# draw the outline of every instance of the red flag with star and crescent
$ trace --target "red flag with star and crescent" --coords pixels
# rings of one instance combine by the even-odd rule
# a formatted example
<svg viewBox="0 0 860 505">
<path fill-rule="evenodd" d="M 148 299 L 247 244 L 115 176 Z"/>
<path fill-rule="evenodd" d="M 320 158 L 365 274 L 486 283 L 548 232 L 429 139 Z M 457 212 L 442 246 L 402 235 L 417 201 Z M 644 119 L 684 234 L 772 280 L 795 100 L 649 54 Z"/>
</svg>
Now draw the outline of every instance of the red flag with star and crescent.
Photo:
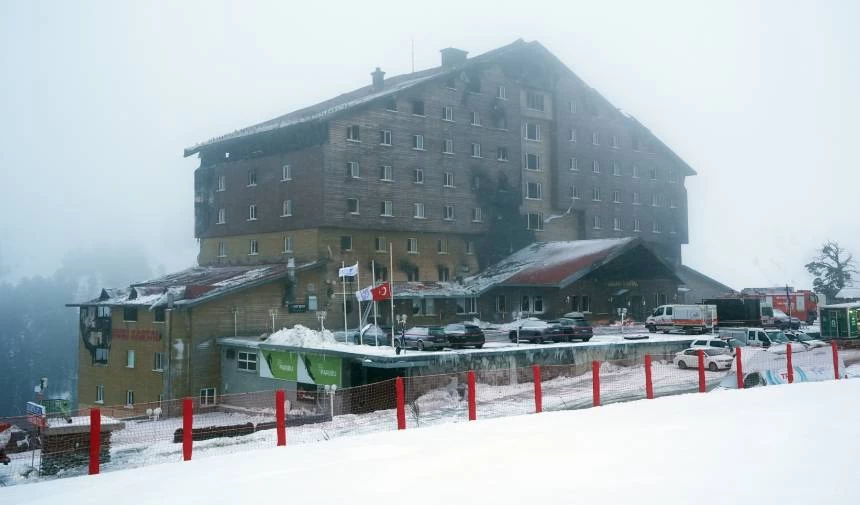
<svg viewBox="0 0 860 505">
<path fill-rule="evenodd" d="M 391 290 L 389 282 L 385 282 L 376 287 L 371 289 L 372 299 L 374 301 L 379 301 L 386 300 L 391 298 Z"/>
</svg>

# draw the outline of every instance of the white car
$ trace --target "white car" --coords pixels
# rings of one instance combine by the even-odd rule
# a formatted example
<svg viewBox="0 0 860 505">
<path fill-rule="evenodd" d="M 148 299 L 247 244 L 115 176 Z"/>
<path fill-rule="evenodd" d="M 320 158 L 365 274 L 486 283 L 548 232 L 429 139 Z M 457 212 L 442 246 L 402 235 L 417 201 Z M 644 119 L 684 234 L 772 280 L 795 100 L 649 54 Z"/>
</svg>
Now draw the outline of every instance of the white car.
<svg viewBox="0 0 860 505">
<path fill-rule="evenodd" d="M 690 348 L 677 353 L 672 362 L 681 369 L 692 368 L 698 368 L 698 351 L 704 352 L 704 364 L 705 368 L 711 371 L 726 370 L 730 369 L 734 360 L 729 351 L 725 349 L 711 348 Z"/>
<path fill-rule="evenodd" d="M 784 335 L 793 343 L 798 343 L 803 345 L 810 349 L 824 347 L 828 347 L 828 344 L 821 340 L 813 338 L 801 331 L 797 330 L 792 330 L 784 332 Z"/>
<path fill-rule="evenodd" d="M 742 344 L 736 340 L 732 339 L 710 338 L 705 339 L 696 339 L 690 344 L 690 348 L 700 349 L 715 348 L 724 350 L 734 355 L 735 353 L 734 349 Z"/>
</svg>

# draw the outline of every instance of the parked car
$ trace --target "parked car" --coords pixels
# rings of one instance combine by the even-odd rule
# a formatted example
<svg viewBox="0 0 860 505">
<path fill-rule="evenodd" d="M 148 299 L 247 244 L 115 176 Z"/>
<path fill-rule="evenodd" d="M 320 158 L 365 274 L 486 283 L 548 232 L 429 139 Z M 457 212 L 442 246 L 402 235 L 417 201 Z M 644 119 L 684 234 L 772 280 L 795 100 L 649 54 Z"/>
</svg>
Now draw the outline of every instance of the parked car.
<svg viewBox="0 0 860 505">
<path fill-rule="evenodd" d="M 704 366 L 711 371 L 716 371 L 722 369 L 730 369 L 734 360 L 728 349 L 710 348 L 689 348 L 676 354 L 672 362 L 681 369 L 692 368 L 698 368 L 698 351 L 704 352 Z"/>
<path fill-rule="evenodd" d="M 482 330 L 476 325 L 465 323 L 448 324 L 444 328 L 444 332 L 452 348 L 462 348 L 468 346 L 473 346 L 478 349 L 482 348 L 485 343 L 485 336 Z"/>
<path fill-rule="evenodd" d="M 578 339 L 584 342 L 588 342 L 593 336 L 593 327 L 583 318 L 571 318 L 563 317 L 559 319 L 559 322 L 562 326 L 571 327 L 571 339 Z"/>
<path fill-rule="evenodd" d="M 662 305 L 655 308 L 651 315 L 646 318 L 645 327 L 652 333 L 659 331 L 666 333 L 673 331 L 681 331 L 687 334 L 704 334 L 713 330 L 716 316 L 716 305 L 679 305 Z"/>
<path fill-rule="evenodd" d="M 692 348 L 714 348 L 726 350 L 733 355 L 735 354 L 735 349 L 741 346 L 741 344 L 738 340 L 732 339 L 711 338 L 707 339 L 698 339 L 693 341 L 690 346 Z"/>
<path fill-rule="evenodd" d="M 367 324 L 359 331 L 357 330 L 352 332 L 350 336 L 350 341 L 355 344 L 374 345 L 387 346 L 391 346 L 391 333 L 390 328 L 382 327 L 371 324 Z"/>
<path fill-rule="evenodd" d="M 538 344 L 548 341 L 557 342 L 568 342 L 575 338 L 585 338 L 583 337 L 574 337 L 574 327 L 564 324 L 557 320 L 547 321 L 536 319 L 528 319 L 522 321 L 518 332 L 515 328 L 509 331 L 509 338 L 511 342 L 517 342 L 518 337 L 520 342 L 526 341 Z"/>
<path fill-rule="evenodd" d="M 765 331 L 767 336 L 770 339 L 771 343 L 768 349 L 771 353 L 783 354 L 787 352 L 787 346 L 792 343 L 783 331 L 776 329 L 770 329 Z M 802 344 L 796 344 L 792 345 L 792 352 L 801 352 L 805 351 L 809 348 Z"/>
<path fill-rule="evenodd" d="M 401 348 L 410 349 L 414 348 L 420 351 L 431 349 L 441 349 L 449 345 L 443 326 L 417 326 L 407 329 L 404 334 L 395 339 L 395 345 Z"/>
<path fill-rule="evenodd" d="M 801 322 L 799 318 L 791 316 L 791 317 L 781 310 L 773 308 L 773 312 L 774 316 L 774 321 L 777 328 L 785 330 L 788 329 L 800 329 Z"/>
<path fill-rule="evenodd" d="M 783 332 L 790 341 L 800 343 L 811 349 L 813 348 L 828 347 L 827 343 L 821 340 L 814 338 L 799 330 L 791 330 Z"/>
</svg>

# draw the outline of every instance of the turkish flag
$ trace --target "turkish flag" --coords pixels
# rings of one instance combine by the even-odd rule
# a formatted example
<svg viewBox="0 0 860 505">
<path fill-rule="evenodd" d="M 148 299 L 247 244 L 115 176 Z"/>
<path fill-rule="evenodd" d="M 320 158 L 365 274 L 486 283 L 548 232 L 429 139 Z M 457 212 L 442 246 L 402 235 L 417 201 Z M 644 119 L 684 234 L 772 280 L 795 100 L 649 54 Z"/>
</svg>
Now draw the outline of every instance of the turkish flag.
<svg viewBox="0 0 860 505">
<path fill-rule="evenodd" d="M 386 300 L 391 298 L 391 289 L 389 284 L 390 283 L 386 282 L 370 290 L 371 292 L 373 301 L 379 301 Z"/>
</svg>

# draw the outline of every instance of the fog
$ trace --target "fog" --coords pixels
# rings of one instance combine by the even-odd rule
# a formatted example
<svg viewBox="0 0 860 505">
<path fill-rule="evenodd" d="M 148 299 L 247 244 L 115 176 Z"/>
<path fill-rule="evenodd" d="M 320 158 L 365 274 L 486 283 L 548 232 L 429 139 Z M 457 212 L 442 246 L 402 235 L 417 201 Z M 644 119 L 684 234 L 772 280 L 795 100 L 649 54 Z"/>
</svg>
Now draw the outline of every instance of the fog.
<svg viewBox="0 0 860 505">
<path fill-rule="evenodd" d="M 834 240 L 860 255 L 857 219 L 858 162 L 854 154 L 860 114 L 857 22 L 860 12 L 858 2 L 443 2 L 418 3 L 294 2 L 5 2 L 0 3 L 0 246 L 0 274 L 13 281 L 33 275 L 51 276 L 69 255 L 106 247 L 143 251 L 153 272 L 178 269 L 195 263 L 197 246 L 193 234 L 193 173 L 198 159 L 182 157 L 182 148 L 367 84 L 376 65 L 392 76 L 412 69 L 411 40 L 416 70 L 439 65 L 439 49 L 453 45 L 477 55 L 520 38 L 539 41 L 615 105 L 634 115 L 700 174 L 688 179 L 690 244 L 683 251 L 685 263 L 733 287 L 789 284 L 811 288 L 811 279 L 802 267 L 824 239 Z"/>
</svg>

